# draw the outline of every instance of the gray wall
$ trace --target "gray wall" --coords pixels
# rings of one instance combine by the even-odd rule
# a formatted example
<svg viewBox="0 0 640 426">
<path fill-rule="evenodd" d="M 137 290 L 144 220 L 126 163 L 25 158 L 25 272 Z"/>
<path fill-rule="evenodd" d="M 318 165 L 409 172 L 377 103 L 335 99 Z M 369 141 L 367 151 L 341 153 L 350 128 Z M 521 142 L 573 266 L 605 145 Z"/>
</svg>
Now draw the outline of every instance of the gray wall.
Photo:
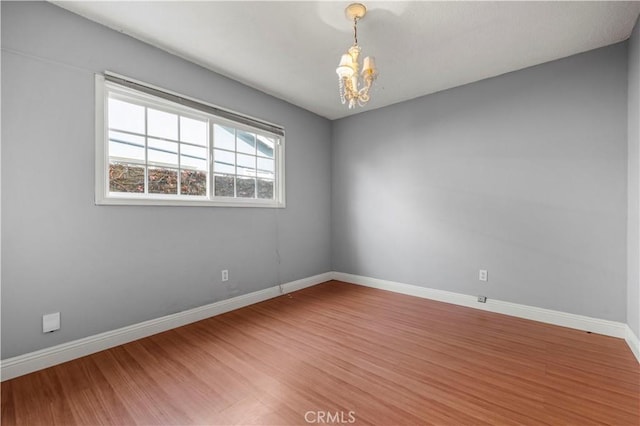
<svg viewBox="0 0 640 426">
<path fill-rule="evenodd" d="M 627 138 L 627 44 L 619 44 L 330 123 L 322 118 L 48 4 L 2 2 L 2 274 L 2 359 L 13 356 L 323 272 L 334 270 L 521 303 L 629 323 L 639 336 L 637 238 L 634 243 L 632 226 L 638 227 L 638 111 L 639 29 L 629 44 L 629 134 Z M 98 207 L 93 204 L 94 118 L 94 72 L 113 71 L 286 126 L 287 132 L 287 206 L 286 210 L 190 207 Z M 62 311 L 62 330 L 45 336 L 41 332 L 41 314 Z M 476 278 L 478 268 L 489 269 L 489 282 L 481 285 Z M 230 269 L 230 283 L 220 283 L 220 269 Z"/>
<path fill-rule="evenodd" d="M 467 294 L 483 294 L 491 298 L 616 321 L 626 321 L 627 109 L 627 44 L 622 43 L 336 121 L 332 129 L 332 258 L 333 270 Z M 477 280 L 479 268 L 489 270 L 489 282 L 483 285 Z"/>
<path fill-rule="evenodd" d="M 2 264 L 2 359 L 271 286 L 330 271 L 330 122 L 317 116 L 46 3 L 2 3 Z M 94 73 L 109 70 L 285 126 L 287 134 L 286 168 L 287 208 L 282 210 L 249 208 L 94 206 Z M 41 315 L 61 311 L 62 330 L 44 336 L 41 331 Z M 220 269 L 230 269 L 230 283 L 220 283 Z M 276 262 L 276 248 L 281 252 L 281 266 Z"/>
<path fill-rule="evenodd" d="M 627 323 L 634 332 L 636 336 L 640 336 L 640 241 L 640 161 L 640 24 L 640 19 L 636 24 L 629 43 L 628 82 L 628 220 L 627 225 L 628 229 L 627 278 Z"/>
</svg>

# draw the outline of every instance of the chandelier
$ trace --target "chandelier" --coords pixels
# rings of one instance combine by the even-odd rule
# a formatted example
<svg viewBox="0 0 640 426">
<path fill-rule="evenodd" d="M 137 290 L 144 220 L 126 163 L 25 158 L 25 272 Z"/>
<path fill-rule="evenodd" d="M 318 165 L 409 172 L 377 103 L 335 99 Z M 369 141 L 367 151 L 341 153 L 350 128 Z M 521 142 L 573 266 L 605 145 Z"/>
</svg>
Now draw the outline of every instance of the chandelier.
<svg viewBox="0 0 640 426">
<path fill-rule="evenodd" d="M 348 19 L 353 20 L 354 40 L 354 44 L 348 49 L 348 53 L 342 55 L 339 65 L 336 70 L 339 78 L 339 87 L 340 97 L 342 104 L 348 103 L 349 109 L 353 109 L 356 105 L 363 106 L 368 102 L 370 98 L 369 91 L 378 74 L 375 64 L 374 57 L 370 56 L 364 58 L 361 75 L 359 73 L 360 66 L 358 62 L 361 50 L 357 38 L 357 22 L 364 17 L 366 13 L 366 8 L 363 4 L 357 3 L 352 3 L 344 10 Z"/>
</svg>

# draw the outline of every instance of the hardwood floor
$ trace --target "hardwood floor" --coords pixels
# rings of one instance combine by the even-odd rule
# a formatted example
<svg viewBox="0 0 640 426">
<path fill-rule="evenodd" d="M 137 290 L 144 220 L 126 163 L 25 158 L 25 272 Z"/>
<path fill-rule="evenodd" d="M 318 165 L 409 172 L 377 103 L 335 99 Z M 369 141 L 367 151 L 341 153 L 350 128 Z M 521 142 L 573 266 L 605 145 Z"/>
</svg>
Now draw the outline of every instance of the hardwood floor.
<svg viewBox="0 0 640 426">
<path fill-rule="evenodd" d="M 577 425 L 601 424 L 640 425 L 640 367 L 623 340 L 333 281 L 160 334 L 2 383 L 2 425 L 105 424 L 321 424 L 325 422 L 386 425 L 398 424 L 493 425 L 528 424 Z"/>
</svg>

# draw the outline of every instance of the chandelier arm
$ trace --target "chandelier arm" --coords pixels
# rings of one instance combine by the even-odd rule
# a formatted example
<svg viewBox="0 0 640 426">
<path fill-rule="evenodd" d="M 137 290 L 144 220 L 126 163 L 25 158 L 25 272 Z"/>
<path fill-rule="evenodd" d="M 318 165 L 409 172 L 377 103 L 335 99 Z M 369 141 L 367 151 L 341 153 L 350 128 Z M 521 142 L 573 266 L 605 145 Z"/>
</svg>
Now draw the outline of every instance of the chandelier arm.
<svg viewBox="0 0 640 426">
<path fill-rule="evenodd" d="M 369 74 L 363 77 L 365 84 L 363 88 L 358 91 L 358 103 L 362 108 L 365 104 L 369 102 L 370 98 L 369 92 L 373 84 L 374 78 L 371 74 Z"/>
<path fill-rule="evenodd" d="M 370 89 L 372 87 L 373 79 L 370 75 L 368 75 L 364 77 L 364 79 L 365 85 L 358 92 L 358 94 L 363 96 L 367 96 Z"/>
</svg>

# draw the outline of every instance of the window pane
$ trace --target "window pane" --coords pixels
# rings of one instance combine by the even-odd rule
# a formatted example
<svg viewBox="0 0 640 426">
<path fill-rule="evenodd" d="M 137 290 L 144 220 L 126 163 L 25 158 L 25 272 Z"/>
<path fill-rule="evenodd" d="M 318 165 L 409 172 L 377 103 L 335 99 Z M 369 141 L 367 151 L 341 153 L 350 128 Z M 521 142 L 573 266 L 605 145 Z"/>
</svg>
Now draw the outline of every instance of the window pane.
<svg viewBox="0 0 640 426">
<path fill-rule="evenodd" d="M 119 132 L 109 131 L 109 158 L 115 158 L 113 157 L 136 160 L 144 162 L 145 156 L 144 150 L 145 138 L 141 136 L 137 136 Z"/>
<path fill-rule="evenodd" d="M 180 141 L 187 142 L 203 146 L 206 146 L 207 142 L 207 122 L 205 121 L 197 120 L 180 116 Z"/>
<path fill-rule="evenodd" d="M 207 149 L 203 147 L 197 147 L 189 145 L 182 144 L 180 148 L 181 157 L 180 162 L 181 168 L 194 168 L 200 170 L 207 170 Z"/>
<path fill-rule="evenodd" d="M 217 175 L 214 180 L 215 192 L 215 196 L 228 197 L 234 197 L 234 184 L 235 178 L 232 176 L 223 176 Z"/>
<path fill-rule="evenodd" d="M 214 127 L 214 147 L 221 148 L 229 150 L 235 150 L 235 129 L 228 127 L 215 124 Z"/>
<path fill-rule="evenodd" d="M 207 173 L 203 171 L 189 170 L 183 170 L 181 173 L 181 194 L 185 195 L 202 196 L 207 196 Z"/>
<path fill-rule="evenodd" d="M 238 175 L 251 176 L 255 176 L 256 172 L 256 157 L 254 156 L 242 154 L 237 154 L 237 166 L 238 164 L 237 173 Z"/>
<path fill-rule="evenodd" d="M 108 104 L 108 127 L 111 129 L 115 129 L 144 134 L 145 128 L 144 107 L 115 99 L 109 97 Z"/>
<path fill-rule="evenodd" d="M 162 168 L 158 168 L 148 167 L 148 193 L 173 194 L 177 194 L 177 170 Z"/>
<path fill-rule="evenodd" d="M 258 177 L 264 177 L 272 179 L 274 178 L 275 164 L 274 160 L 257 157 Z"/>
<path fill-rule="evenodd" d="M 147 113 L 147 135 L 176 140 L 178 137 L 178 116 L 175 114 L 169 113 L 148 108 Z"/>
<path fill-rule="evenodd" d="M 148 141 L 148 162 L 153 163 L 159 163 L 164 165 L 177 166 L 178 164 L 178 158 L 177 154 L 178 144 L 174 142 L 169 142 L 150 138 Z"/>
<path fill-rule="evenodd" d="M 256 155 L 256 145 L 255 134 L 250 133 L 238 130 L 237 133 L 237 151 L 239 152 L 251 154 Z"/>
<path fill-rule="evenodd" d="M 237 190 L 237 197 L 248 198 L 255 198 L 255 192 L 256 186 L 255 179 L 242 178 L 238 177 L 236 180 Z"/>
<path fill-rule="evenodd" d="M 274 152 L 275 142 L 273 139 L 258 135 L 258 146 L 257 144 L 258 155 L 263 156 L 270 158 L 274 158 Z"/>
<path fill-rule="evenodd" d="M 144 193 L 144 167 L 139 165 L 120 163 L 109 163 L 109 190 L 112 192 L 121 192 Z"/>
<path fill-rule="evenodd" d="M 274 189 L 274 181 L 262 179 L 257 179 L 258 191 L 258 198 L 263 199 L 273 199 Z"/>
<path fill-rule="evenodd" d="M 214 171 L 224 173 L 235 174 L 235 153 L 214 149 Z"/>
</svg>

